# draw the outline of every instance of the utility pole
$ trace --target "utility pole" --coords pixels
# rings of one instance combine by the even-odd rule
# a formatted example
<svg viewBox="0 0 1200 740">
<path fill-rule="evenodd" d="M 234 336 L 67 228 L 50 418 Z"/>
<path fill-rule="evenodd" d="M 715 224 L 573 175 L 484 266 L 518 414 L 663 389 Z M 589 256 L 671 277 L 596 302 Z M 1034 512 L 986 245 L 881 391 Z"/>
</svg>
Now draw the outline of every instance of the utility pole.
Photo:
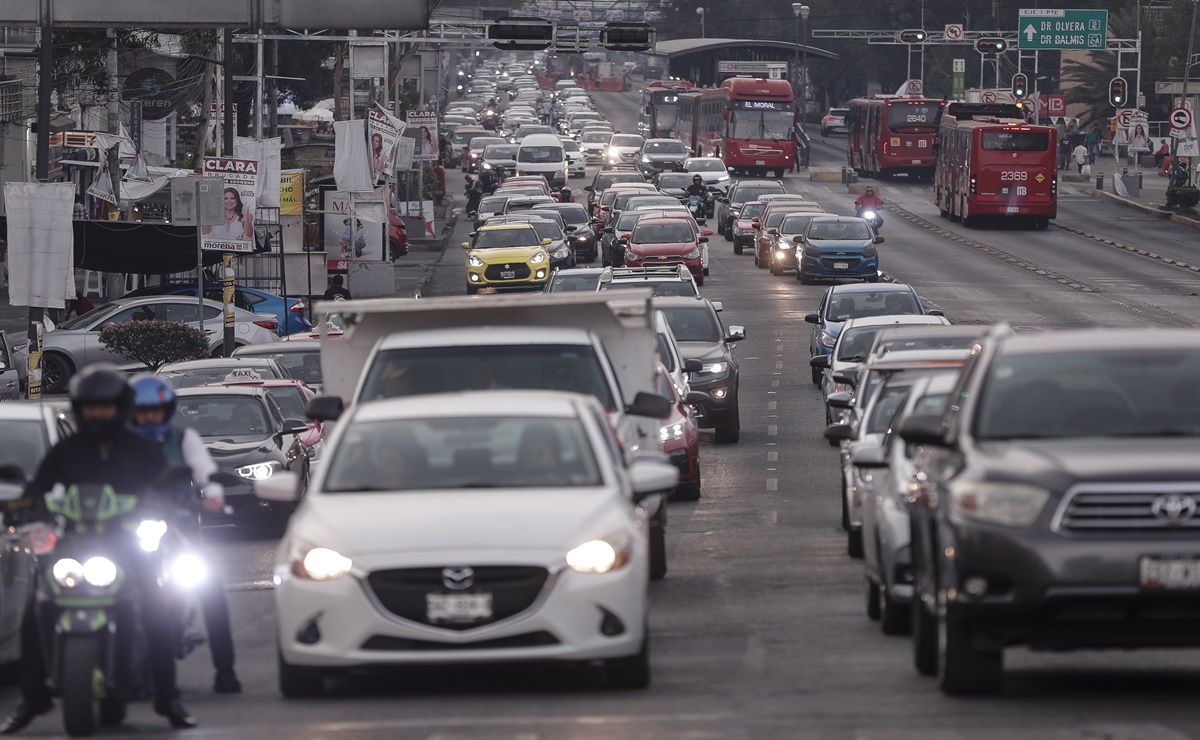
<svg viewBox="0 0 1200 740">
<path fill-rule="evenodd" d="M 107 132 L 111 134 L 119 134 L 119 98 L 117 44 L 115 29 L 106 29 L 106 34 L 108 47 L 106 53 L 107 90 L 106 105 Z"/>
<path fill-rule="evenodd" d="M 1189 37 L 1188 49 L 1184 64 L 1184 73 L 1182 83 L 1182 107 L 1189 108 L 1188 102 L 1188 90 L 1196 30 L 1197 16 L 1197 9 L 1200 4 L 1200 0 L 1192 0 L 1192 10 Z M 1178 148 L 1182 136 L 1176 137 L 1173 147 L 1173 168 L 1178 167 Z M 1190 185 L 1193 179 L 1193 167 L 1188 168 L 1188 184 Z M 1192 111 L 1193 119 L 1192 127 L 1196 126 L 1194 119 L 1195 112 Z"/>
<path fill-rule="evenodd" d="M 39 52 L 39 73 L 36 150 L 36 177 L 39 182 L 47 182 L 49 178 L 50 127 L 53 72 L 53 28 L 48 18 L 41 30 Z M 32 399 L 41 397 L 40 367 L 41 361 L 41 341 L 40 332 L 44 316 L 44 308 L 31 306 L 28 310 L 28 338 L 29 342 L 27 384 L 27 396 Z"/>
</svg>

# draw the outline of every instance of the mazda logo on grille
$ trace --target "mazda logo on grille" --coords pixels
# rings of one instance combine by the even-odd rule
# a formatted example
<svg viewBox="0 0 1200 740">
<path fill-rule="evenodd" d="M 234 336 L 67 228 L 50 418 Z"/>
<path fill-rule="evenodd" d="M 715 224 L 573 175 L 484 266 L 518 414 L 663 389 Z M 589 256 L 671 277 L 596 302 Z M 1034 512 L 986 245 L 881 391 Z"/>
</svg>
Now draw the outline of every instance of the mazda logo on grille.
<svg viewBox="0 0 1200 740">
<path fill-rule="evenodd" d="M 1197 503 L 1191 496 L 1178 494 L 1169 494 L 1158 497 L 1151 506 L 1152 513 L 1158 518 L 1170 524 L 1181 523 L 1189 519 L 1196 513 Z"/>
<path fill-rule="evenodd" d="M 444 587 L 449 590 L 456 591 L 467 590 L 473 586 L 475 574 L 472 568 L 468 567 L 454 568 L 448 568 L 441 570 L 441 576 Z"/>
</svg>

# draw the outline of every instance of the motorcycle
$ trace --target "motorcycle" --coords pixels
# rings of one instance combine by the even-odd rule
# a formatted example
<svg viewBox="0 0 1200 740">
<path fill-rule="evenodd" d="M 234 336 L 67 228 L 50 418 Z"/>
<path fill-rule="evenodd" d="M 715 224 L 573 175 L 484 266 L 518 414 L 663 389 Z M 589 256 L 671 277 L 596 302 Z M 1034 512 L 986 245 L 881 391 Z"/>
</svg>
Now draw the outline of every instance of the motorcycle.
<svg viewBox="0 0 1200 740">
<path fill-rule="evenodd" d="M 883 219 L 875 209 L 870 208 L 860 209 L 856 212 L 857 216 L 865 220 L 871 227 L 874 234 L 878 235 L 883 223 Z"/>
<path fill-rule="evenodd" d="M 712 199 L 712 193 L 717 192 L 714 188 L 709 187 L 708 192 L 705 196 L 690 194 L 680 201 L 688 207 L 689 212 L 698 221 L 704 220 L 708 217 L 709 209 Z"/>
</svg>

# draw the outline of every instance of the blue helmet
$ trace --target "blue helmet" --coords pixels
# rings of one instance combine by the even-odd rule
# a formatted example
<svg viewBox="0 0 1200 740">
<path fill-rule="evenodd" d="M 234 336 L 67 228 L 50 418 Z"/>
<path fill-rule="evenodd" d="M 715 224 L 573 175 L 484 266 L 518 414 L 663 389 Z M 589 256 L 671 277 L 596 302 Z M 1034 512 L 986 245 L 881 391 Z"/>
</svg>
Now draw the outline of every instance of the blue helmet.
<svg viewBox="0 0 1200 740">
<path fill-rule="evenodd" d="M 170 428 L 176 405 L 176 394 L 170 384 L 161 377 L 150 374 L 142 374 L 133 378 L 129 384 L 134 393 L 134 409 L 162 408 L 165 412 L 163 423 L 142 425 L 134 424 L 133 430 L 157 441 L 161 441 Z"/>
</svg>

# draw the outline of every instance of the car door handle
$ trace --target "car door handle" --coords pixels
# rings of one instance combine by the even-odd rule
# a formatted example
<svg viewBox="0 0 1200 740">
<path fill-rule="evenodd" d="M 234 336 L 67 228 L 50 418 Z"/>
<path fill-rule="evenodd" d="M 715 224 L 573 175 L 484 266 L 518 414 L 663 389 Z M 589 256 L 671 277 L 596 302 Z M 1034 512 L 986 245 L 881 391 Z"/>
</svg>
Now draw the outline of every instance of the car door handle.
<svg viewBox="0 0 1200 740">
<path fill-rule="evenodd" d="M 17 387 L 19 382 L 17 381 L 9 381 L 6 385 L 7 388 L 12 388 Z"/>
</svg>

